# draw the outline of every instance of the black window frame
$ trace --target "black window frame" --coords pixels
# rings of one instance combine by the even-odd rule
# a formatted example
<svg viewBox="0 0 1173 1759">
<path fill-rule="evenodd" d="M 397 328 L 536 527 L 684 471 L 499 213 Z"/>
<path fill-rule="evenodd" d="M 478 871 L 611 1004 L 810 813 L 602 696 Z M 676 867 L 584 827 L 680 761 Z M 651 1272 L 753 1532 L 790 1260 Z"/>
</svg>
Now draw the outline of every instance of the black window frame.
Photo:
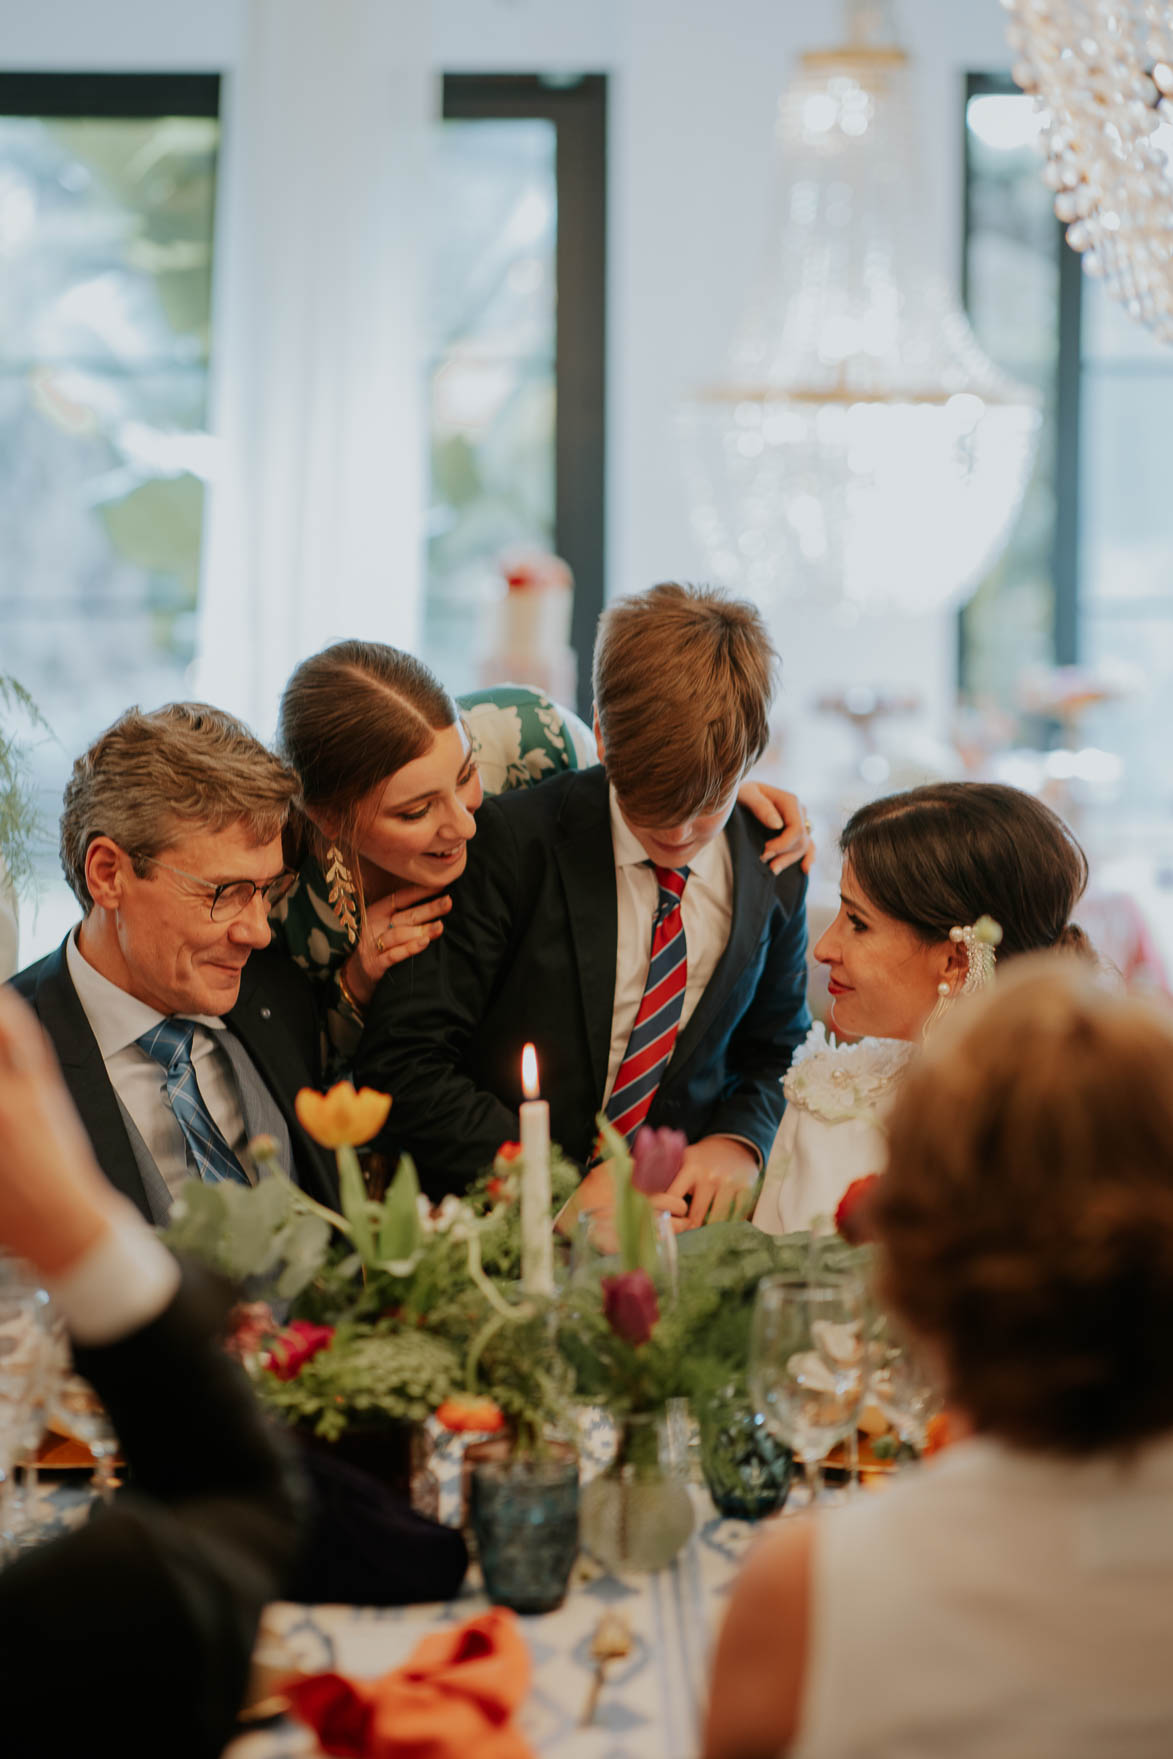
<svg viewBox="0 0 1173 1759">
<path fill-rule="evenodd" d="M 1054 227 L 1059 296 L 1057 361 L 1054 380 L 1056 433 L 1054 484 L 1054 519 L 1050 547 L 1052 598 L 1051 650 L 1054 664 L 1073 665 L 1079 659 L 1080 535 L 1079 525 L 1082 385 L 1081 354 L 1083 279 L 1079 255 L 1066 244 L 1065 227 L 1056 217 Z M 962 112 L 963 221 L 961 235 L 961 288 L 964 307 L 969 310 L 969 245 L 973 200 L 973 179 L 968 144 L 967 119 L 970 99 L 985 95 L 1023 95 L 1008 73 L 970 72 L 965 75 Z M 967 666 L 967 606 L 958 612 L 958 687 L 965 691 Z"/>
<path fill-rule="evenodd" d="M 606 146 L 607 142 L 607 76 L 601 73 L 567 77 L 513 74 L 444 74 L 442 112 L 445 120 L 542 119 L 555 125 L 557 205 L 556 290 L 554 547 L 574 572 L 575 584 L 571 641 L 580 658 L 577 708 L 588 718 L 591 710 L 590 657 L 605 593 Z"/>
<path fill-rule="evenodd" d="M 128 74 L 90 70 L 79 72 L 0 72 L 0 115 L 61 118 L 133 119 L 183 115 L 220 118 L 221 75 L 217 72 L 139 72 Z"/>
</svg>

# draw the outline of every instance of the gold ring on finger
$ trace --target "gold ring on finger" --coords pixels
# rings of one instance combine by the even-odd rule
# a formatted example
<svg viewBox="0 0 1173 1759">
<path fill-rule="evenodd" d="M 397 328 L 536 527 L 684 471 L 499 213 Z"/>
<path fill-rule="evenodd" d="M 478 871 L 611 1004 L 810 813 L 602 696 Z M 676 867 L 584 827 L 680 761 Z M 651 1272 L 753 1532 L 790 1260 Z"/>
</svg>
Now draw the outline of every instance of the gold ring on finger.
<svg viewBox="0 0 1173 1759">
<path fill-rule="evenodd" d="M 808 814 L 803 814 L 803 821 L 806 832 L 809 837 L 812 833 L 812 825 L 811 820 Z"/>
<path fill-rule="evenodd" d="M 381 955 L 385 953 L 384 941 L 382 935 L 379 935 L 376 939 L 375 945 L 377 953 Z"/>
</svg>

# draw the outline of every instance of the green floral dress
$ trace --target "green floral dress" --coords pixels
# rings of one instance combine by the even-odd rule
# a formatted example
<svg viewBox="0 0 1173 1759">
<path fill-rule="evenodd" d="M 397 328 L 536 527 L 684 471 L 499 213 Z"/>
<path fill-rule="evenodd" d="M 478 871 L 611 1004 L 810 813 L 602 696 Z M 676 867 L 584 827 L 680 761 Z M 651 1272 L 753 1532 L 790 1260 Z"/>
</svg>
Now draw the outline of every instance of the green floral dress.
<svg viewBox="0 0 1173 1759">
<path fill-rule="evenodd" d="M 593 737 L 583 721 L 537 690 L 521 685 L 503 685 L 475 692 L 457 699 L 486 794 L 494 795 L 513 787 L 528 787 L 559 771 L 584 768 L 597 761 Z M 274 939 L 326 993 L 326 1025 L 335 1069 L 353 1055 L 362 1031 L 362 1017 L 340 991 L 339 972 L 355 945 L 348 894 L 338 883 L 333 869 L 328 877 L 311 856 L 302 865 L 295 886 L 272 912 Z"/>
</svg>

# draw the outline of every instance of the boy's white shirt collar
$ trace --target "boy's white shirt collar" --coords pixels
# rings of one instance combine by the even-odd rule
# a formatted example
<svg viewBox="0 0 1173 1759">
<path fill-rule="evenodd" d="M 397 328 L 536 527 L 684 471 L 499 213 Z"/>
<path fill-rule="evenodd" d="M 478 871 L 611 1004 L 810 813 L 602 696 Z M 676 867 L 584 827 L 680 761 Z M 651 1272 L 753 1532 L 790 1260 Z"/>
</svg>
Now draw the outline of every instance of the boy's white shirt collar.
<svg viewBox="0 0 1173 1759">
<path fill-rule="evenodd" d="M 625 820 L 619 807 L 614 785 L 609 783 L 610 816 L 615 864 L 620 867 L 650 863 L 651 859 Z M 694 878 L 699 878 L 703 884 L 716 888 L 720 883 L 724 859 L 722 845 L 725 835 L 724 830 L 709 841 L 689 863 L 690 884 Z"/>
</svg>

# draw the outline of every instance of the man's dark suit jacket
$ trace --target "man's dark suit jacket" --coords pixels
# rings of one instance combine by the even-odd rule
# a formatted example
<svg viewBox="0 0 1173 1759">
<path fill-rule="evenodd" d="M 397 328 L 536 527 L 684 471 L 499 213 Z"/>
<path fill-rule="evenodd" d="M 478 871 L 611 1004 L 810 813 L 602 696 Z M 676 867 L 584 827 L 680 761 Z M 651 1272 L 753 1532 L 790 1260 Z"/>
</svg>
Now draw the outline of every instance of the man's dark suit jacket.
<svg viewBox="0 0 1173 1759">
<path fill-rule="evenodd" d="M 283 951 L 273 947 L 253 952 L 243 970 L 237 1003 L 223 1019 L 243 1045 L 289 1127 L 295 1181 L 313 1198 L 337 1208 L 339 1191 L 332 1159 L 307 1136 L 295 1119 L 293 1101 L 300 1086 L 322 1086 L 321 1028 L 311 985 Z M 119 1104 L 96 1040 L 71 979 L 64 944 L 11 979 L 14 987 L 32 1004 L 54 1046 L 67 1086 L 93 1144 L 99 1165 L 113 1185 L 133 1201 L 148 1220 L 153 1220 L 142 1177 Z"/>
<path fill-rule="evenodd" d="M 580 1165 L 589 1162 L 608 1069 L 616 966 L 617 894 L 606 772 L 600 765 L 485 801 L 443 935 L 428 951 L 392 969 L 378 984 L 356 1060 L 358 1078 L 394 1096 L 383 1148 L 411 1152 L 429 1195 L 462 1189 L 518 1131 L 521 1051 L 527 1039 L 537 1046 L 543 1095 L 550 1100 L 552 1137 Z M 784 1107 L 780 1080 L 807 1031 L 805 876 L 793 866 L 776 879 L 760 859 L 765 833 L 740 806 L 726 827 L 733 867 L 733 908 L 729 939 L 711 980 L 679 1039 L 648 1116 L 649 1125 L 681 1128 L 692 1141 L 716 1133 L 746 1138 L 766 1160 Z"/>
<path fill-rule="evenodd" d="M 176 1298 L 157 1319 L 115 1344 L 76 1351 L 77 1365 L 107 1406 L 134 1474 L 135 1488 L 77 1532 L 21 1555 L 0 1574 L 0 1698 L 4 1753 L 14 1759 L 54 1754 L 168 1755 L 168 1759 L 215 1759 L 228 1739 L 245 1692 L 258 1622 L 265 1603 L 281 1595 L 298 1536 L 301 1496 L 284 1456 L 265 1424 L 239 1367 L 229 1360 L 214 1336 L 227 1308 L 227 1296 L 197 1273 L 188 1273 Z"/>
</svg>

